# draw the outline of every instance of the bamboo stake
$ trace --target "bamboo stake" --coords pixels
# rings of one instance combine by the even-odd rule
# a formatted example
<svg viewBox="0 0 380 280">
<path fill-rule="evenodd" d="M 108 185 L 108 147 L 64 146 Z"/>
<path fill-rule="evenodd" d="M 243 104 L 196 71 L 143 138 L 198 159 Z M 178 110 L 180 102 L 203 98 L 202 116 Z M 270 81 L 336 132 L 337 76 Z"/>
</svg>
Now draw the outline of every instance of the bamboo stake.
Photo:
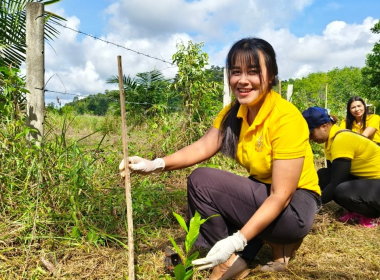
<svg viewBox="0 0 380 280">
<path fill-rule="evenodd" d="M 127 131 L 126 119 L 125 98 L 122 68 L 121 56 L 117 56 L 118 64 L 119 85 L 120 97 L 121 114 L 122 122 L 122 131 L 123 151 L 125 167 L 125 189 L 126 199 L 127 213 L 128 235 L 128 264 L 129 280 L 135 280 L 134 269 L 134 251 L 133 228 L 132 205 L 131 191 L 130 176 L 128 165 L 128 154 Z"/>
</svg>

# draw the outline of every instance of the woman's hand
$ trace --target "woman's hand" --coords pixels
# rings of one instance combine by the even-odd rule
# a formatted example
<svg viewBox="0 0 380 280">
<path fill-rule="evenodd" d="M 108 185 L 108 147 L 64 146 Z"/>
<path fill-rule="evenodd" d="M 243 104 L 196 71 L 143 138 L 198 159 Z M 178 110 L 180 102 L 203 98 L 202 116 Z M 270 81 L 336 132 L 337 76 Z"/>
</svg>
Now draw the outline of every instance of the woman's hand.
<svg viewBox="0 0 380 280">
<path fill-rule="evenodd" d="M 148 175 L 153 173 L 154 174 L 160 173 L 165 167 L 165 161 L 161 158 L 156 158 L 155 160 L 151 161 L 152 160 L 147 160 L 138 156 L 128 157 L 129 163 L 129 169 L 133 172 L 135 172 L 139 174 Z M 124 160 L 122 160 L 119 166 L 119 170 L 121 171 L 121 176 L 124 177 L 126 176 L 125 169 L 125 165 Z"/>
<path fill-rule="evenodd" d="M 219 241 L 213 246 L 205 258 L 194 260 L 192 264 L 199 267 L 196 268 L 199 270 L 211 268 L 227 261 L 234 252 L 242 251 L 247 244 L 247 240 L 243 234 L 239 231 L 232 235 Z"/>
</svg>

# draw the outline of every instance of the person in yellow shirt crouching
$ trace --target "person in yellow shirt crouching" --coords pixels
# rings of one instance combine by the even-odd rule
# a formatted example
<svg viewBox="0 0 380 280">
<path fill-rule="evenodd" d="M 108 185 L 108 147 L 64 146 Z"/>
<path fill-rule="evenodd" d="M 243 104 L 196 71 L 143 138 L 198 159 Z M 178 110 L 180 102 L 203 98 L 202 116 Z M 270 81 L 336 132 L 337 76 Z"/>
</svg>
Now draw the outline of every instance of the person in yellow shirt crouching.
<svg viewBox="0 0 380 280">
<path fill-rule="evenodd" d="M 325 109 L 317 107 L 310 107 L 302 113 L 308 124 L 310 133 L 310 139 L 320 144 L 325 142 L 325 148 L 326 158 L 331 161 L 331 166 L 327 168 L 322 168 L 318 170 L 319 185 L 322 191 L 322 203 L 325 204 L 332 200 L 349 211 L 338 219 L 343 222 L 356 221 L 361 225 L 367 227 L 374 227 L 380 224 L 380 147 L 368 138 L 348 130 L 343 130 L 338 127 Z"/>
<path fill-rule="evenodd" d="M 252 260 L 265 241 L 272 247 L 273 261 L 263 266 L 260 270 L 275 272 L 284 271 L 292 254 L 301 244 L 303 239 L 309 232 L 313 224 L 320 197 L 317 174 L 314 165 L 307 124 L 296 107 L 282 98 L 273 89 L 278 71 L 275 52 L 272 46 L 264 40 L 257 38 L 244 38 L 234 43 L 228 54 L 226 66 L 230 86 L 235 98 L 233 102 L 218 114 L 213 125 L 199 140 L 170 155 L 153 160 L 149 160 L 136 156 L 129 158 L 130 164 L 120 163 L 120 169 L 130 168 L 134 172 L 147 175 L 151 173 L 181 169 L 195 165 L 214 156 L 219 151 L 235 160 L 247 170 L 248 176 L 242 176 L 223 170 L 205 167 L 195 169 L 189 177 L 187 183 L 189 218 L 197 211 L 205 218 L 216 215 L 202 225 L 195 245 L 211 249 L 205 257 L 191 262 L 198 269 L 214 268 L 208 279 L 225 280 L 235 278 L 241 279 L 251 272 L 246 263 Z"/>
<path fill-rule="evenodd" d="M 364 100 L 357 96 L 353 96 L 355 97 L 350 98 L 347 105 L 346 119 L 341 122 L 340 127 L 344 129 L 348 129 L 367 137 L 373 141 L 378 145 L 380 145 L 380 131 L 379 127 L 380 123 L 380 116 L 373 114 L 368 114 L 366 105 Z"/>
</svg>

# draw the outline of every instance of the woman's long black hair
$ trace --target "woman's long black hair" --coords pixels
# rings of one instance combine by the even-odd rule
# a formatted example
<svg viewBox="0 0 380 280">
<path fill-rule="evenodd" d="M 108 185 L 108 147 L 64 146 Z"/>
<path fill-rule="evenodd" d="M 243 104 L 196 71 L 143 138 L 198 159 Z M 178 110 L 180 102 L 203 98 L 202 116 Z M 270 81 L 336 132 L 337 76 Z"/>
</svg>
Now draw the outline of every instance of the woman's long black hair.
<svg viewBox="0 0 380 280">
<path fill-rule="evenodd" d="M 364 113 L 362 117 L 363 128 L 363 132 L 364 131 L 366 127 L 367 109 L 365 101 L 360 97 L 356 96 L 354 96 L 349 99 L 347 104 L 346 121 L 346 129 L 352 130 L 353 123 L 356 119 L 355 118 L 351 113 L 350 108 L 352 103 L 356 101 L 360 101 L 364 106 Z"/>
<path fill-rule="evenodd" d="M 265 40 L 257 38 L 243 38 L 235 43 L 231 48 L 227 56 L 226 67 L 229 78 L 231 74 L 231 70 L 238 62 L 244 65 L 255 65 L 259 72 L 259 76 L 261 83 L 262 90 L 266 90 L 265 94 L 271 90 L 274 83 L 275 78 L 278 74 L 278 70 L 275 51 L 271 45 Z M 237 147 L 241 128 L 241 121 L 243 120 L 236 117 L 240 107 L 240 103 L 235 99 L 231 104 L 229 111 L 225 114 L 220 127 L 222 135 L 221 152 L 227 156 L 232 158 L 236 158 Z M 259 58 L 259 53 L 263 56 L 267 71 L 267 76 L 270 80 L 267 88 L 264 88 Z"/>
</svg>

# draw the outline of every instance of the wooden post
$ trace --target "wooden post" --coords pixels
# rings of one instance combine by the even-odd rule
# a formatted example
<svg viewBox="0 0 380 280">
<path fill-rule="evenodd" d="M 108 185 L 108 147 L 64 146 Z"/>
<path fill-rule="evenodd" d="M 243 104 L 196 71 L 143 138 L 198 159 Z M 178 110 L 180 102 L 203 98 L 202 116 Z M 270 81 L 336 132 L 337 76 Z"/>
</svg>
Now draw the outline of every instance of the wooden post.
<svg viewBox="0 0 380 280">
<path fill-rule="evenodd" d="M 127 213 L 128 235 L 128 264 L 129 280 L 135 280 L 134 269 L 134 250 L 133 227 L 132 202 L 131 193 L 130 175 L 128 165 L 128 153 L 127 130 L 126 120 L 125 97 L 123 80 L 122 65 L 121 56 L 117 56 L 118 66 L 119 83 L 120 99 L 121 112 L 122 126 L 122 131 L 123 151 L 125 167 L 125 189 L 126 199 Z"/>
<path fill-rule="evenodd" d="M 286 97 L 287 101 L 291 102 L 291 98 L 293 93 L 293 84 L 288 84 L 287 90 L 287 94 Z"/>
<path fill-rule="evenodd" d="M 229 84 L 227 72 L 226 68 L 224 68 L 224 88 L 223 103 L 223 107 L 227 106 L 230 102 L 231 104 L 231 94 Z"/>
<path fill-rule="evenodd" d="M 44 7 L 43 3 L 31 2 L 26 3 L 26 86 L 29 91 L 26 95 L 27 105 L 26 112 L 27 116 L 26 121 L 27 126 L 36 129 L 36 132 L 30 133 L 27 137 L 29 141 L 35 140 L 37 145 L 41 145 L 44 134 L 44 109 L 45 105 L 44 96 L 44 22 Z"/>
</svg>

